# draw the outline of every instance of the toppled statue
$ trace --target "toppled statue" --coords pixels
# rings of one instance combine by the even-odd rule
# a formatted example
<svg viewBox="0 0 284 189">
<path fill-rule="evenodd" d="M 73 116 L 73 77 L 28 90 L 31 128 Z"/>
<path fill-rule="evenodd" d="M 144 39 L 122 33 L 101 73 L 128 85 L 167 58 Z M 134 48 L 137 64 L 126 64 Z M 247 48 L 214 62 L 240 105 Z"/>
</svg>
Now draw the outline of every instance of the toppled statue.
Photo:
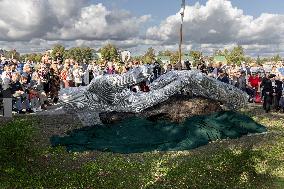
<svg viewBox="0 0 284 189">
<path fill-rule="evenodd" d="M 200 97 L 221 103 L 229 109 L 236 109 L 246 106 L 249 97 L 242 91 L 231 85 L 220 82 L 203 74 L 198 71 L 185 70 L 183 71 L 171 71 L 164 74 L 152 82 L 149 86 L 150 92 L 144 92 L 140 91 L 136 92 L 132 92 L 129 87 L 144 81 L 151 77 L 153 66 L 144 65 L 136 68 L 122 75 L 106 75 L 95 77 L 88 86 L 84 87 L 63 89 L 60 93 L 60 99 L 62 102 L 65 110 L 69 113 L 74 113 L 78 115 L 84 126 L 89 126 L 102 124 L 99 114 L 106 112 L 121 112 L 138 114 L 147 109 L 166 101 L 172 97 L 184 91 L 193 96 Z"/>
</svg>

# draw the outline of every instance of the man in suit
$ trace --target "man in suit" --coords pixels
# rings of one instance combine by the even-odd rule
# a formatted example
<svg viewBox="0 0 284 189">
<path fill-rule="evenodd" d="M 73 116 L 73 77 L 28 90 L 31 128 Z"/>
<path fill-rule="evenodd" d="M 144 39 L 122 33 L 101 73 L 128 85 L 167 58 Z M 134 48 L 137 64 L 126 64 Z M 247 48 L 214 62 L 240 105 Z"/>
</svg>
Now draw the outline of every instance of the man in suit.
<svg viewBox="0 0 284 189">
<path fill-rule="evenodd" d="M 269 76 L 269 80 L 266 81 L 263 85 L 263 89 L 264 101 L 263 106 L 264 110 L 268 113 L 271 109 L 275 109 L 278 110 L 279 108 L 279 101 L 281 97 L 282 93 L 282 81 L 278 80 L 275 79 L 276 75 L 272 74 Z"/>
</svg>

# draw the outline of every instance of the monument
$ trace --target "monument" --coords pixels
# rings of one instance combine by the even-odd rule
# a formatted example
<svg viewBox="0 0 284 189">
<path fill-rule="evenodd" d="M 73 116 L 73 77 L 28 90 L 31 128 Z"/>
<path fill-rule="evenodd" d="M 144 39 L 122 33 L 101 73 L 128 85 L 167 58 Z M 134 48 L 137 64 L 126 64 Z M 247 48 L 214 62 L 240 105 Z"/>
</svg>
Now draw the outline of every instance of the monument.
<svg viewBox="0 0 284 189">
<path fill-rule="evenodd" d="M 171 102 L 171 107 L 181 107 L 175 106 L 175 102 L 191 101 L 193 104 L 187 108 L 192 110 L 195 100 L 199 106 L 208 107 L 204 109 L 205 113 L 211 113 L 221 109 L 220 104 L 224 109 L 233 110 L 246 106 L 249 97 L 245 93 L 231 85 L 220 82 L 197 71 L 183 70 L 185 71 L 171 71 L 162 75 L 157 79 L 152 82 L 149 86 L 150 92 L 137 91 L 139 92 L 133 92 L 128 88 L 150 78 L 152 73 L 152 66 L 146 65 L 135 68 L 123 75 L 104 75 L 94 78 L 88 86 L 84 87 L 63 89 L 60 93 L 60 99 L 66 112 L 77 114 L 84 126 L 89 126 L 102 124 L 101 115 L 108 113 L 120 113 L 121 118 L 123 114 L 134 114 L 140 116 L 150 117 L 155 115 L 155 109 L 161 109 Z M 156 114 L 162 114 L 162 111 L 156 111 Z M 184 98 L 177 98 L 180 94 Z M 188 110 L 183 109 L 183 113 Z M 195 115 L 193 112 L 191 116 Z"/>
</svg>

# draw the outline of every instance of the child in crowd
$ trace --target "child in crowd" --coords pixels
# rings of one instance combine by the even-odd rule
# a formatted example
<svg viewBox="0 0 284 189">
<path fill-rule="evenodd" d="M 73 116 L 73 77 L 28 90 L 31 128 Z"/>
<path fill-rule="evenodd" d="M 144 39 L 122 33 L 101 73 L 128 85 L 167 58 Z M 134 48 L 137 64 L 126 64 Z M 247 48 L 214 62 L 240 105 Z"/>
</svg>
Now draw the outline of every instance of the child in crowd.
<svg viewBox="0 0 284 189">
<path fill-rule="evenodd" d="M 38 86 L 38 79 L 39 77 L 37 72 L 34 72 L 32 75 L 30 86 L 30 92 L 29 97 L 31 104 L 32 109 L 34 112 L 41 111 L 41 107 L 39 95 Z"/>
<path fill-rule="evenodd" d="M 30 113 L 34 113 L 32 109 L 33 108 L 35 107 L 31 107 L 30 101 L 29 96 L 30 98 L 30 83 L 28 82 L 29 78 L 29 75 L 27 73 L 23 73 L 21 77 L 21 81 L 20 81 L 22 85 L 24 93 L 22 96 L 22 100 L 25 106 L 26 112 Z"/>
<path fill-rule="evenodd" d="M 14 72 L 12 76 L 11 85 L 10 83 L 12 93 L 14 100 L 17 112 L 17 113 L 22 114 L 26 113 L 24 112 L 23 111 L 23 103 L 25 104 L 26 112 L 31 113 L 33 113 L 30 107 L 27 91 L 26 87 L 28 86 L 22 84 L 26 84 L 27 78 L 26 76 L 21 76 L 18 72 Z"/>
<path fill-rule="evenodd" d="M 34 72 L 33 77 L 32 75 L 32 80 L 31 85 L 32 89 L 36 91 L 37 92 L 38 102 L 40 104 L 37 104 L 36 109 L 36 111 L 46 110 L 47 102 L 47 96 L 44 90 L 44 87 L 41 79 L 38 73 L 39 72 Z"/>
</svg>

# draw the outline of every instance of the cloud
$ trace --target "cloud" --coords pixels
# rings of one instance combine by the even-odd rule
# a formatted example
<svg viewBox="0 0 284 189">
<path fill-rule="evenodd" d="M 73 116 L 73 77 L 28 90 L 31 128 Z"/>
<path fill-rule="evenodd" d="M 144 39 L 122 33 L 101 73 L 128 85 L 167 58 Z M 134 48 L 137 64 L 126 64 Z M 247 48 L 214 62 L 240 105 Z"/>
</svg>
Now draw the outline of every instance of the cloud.
<svg viewBox="0 0 284 189">
<path fill-rule="evenodd" d="M 279 45 L 284 43 L 284 15 L 263 13 L 257 18 L 253 18 L 252 16 L 244 14 L 243 10 L 233 7 L 230 1 L 226 0 L 208 0 L 204 6 L 197 3 L 193 6 L 186 6 L 186 12 L 185 10 L 183 29 L 184 27 L 184 38 L 185 44 L 209 44 L 221 46 L 234 44 L 247 45 L 260 45 L 268 47 L 271 45 Z M 160 25 L 149 28 L 146 33 L 148 39 L 160 41 L 161 44 L 177 44 L 179 37 L 180 17 L 180 13 L 170 16 L 160 23 Z"/>
<path fill-rule="evenodd" d="M 52 39 L 57 39 L 72 40 L 76 39 L 91 40 L 127 40 L 131 38 L 137 37 L 140 33 L 140 25 L 144 23 L 152 16 L 146 15 L 139 17 L 135 17 L 130 14 L 130 12 L 123 10 L 109 11 L 106 7 L 101 4 L 96 5 L 91 5 L 87 7 L 82 8 L 80 15 L 71 22 L 61 28 L 55 33 L 48 33 L 47 38 Z"/>
<path fill-rule="evenodd" d="M 86 0 L 20 0 L 1 0 L 0 7 L 0 33 L 2 34 L 0 37 L 0 41 L 28 41 L 37 38 L 48 40 L 75 40 L 79 39 L 86 40 L 104 40 L 108 39 L 115 40 L 126 40 L 140 35 L 140 30 L 141 24 L 146 23 L 151 16 L 149 15 L 144 15 L 140 17 L 133 16 L 130 12 L 123 10 L 117 10 L 113 11 L 109 10 L 102 4 L 92 4 Z"/>
<path fill-rule="evenodd" d="M 108 43 L 113 43 L 119 47 L 125 49 L 130 49 L 136 52 L 143 52 L 150 46 L 157 48 L 157 51 L 165 49 L 176 50 L 178 49 L 180 18 L 179 12 L 166 18 L 158 25 L 149 27 L 153 20 L 150 15 L 137 16 L 126 10 L 117 9 L 111 10 L 101 3 L 95 4 L 90 0 L 0 0 L 0 44 L 1 48 L 15 48 L 22 52 L 35 52 L 42 51 L 49 48 L 58 43 L 63 44 L 68 48 L 75 46 L 89 46 L 97 49 Z M 247 15 L 241 9 L 234 7 L 230 1 L 226 0 L 208 0 L 204 6 L 197 3 L 193 6 L 186 6 L 184 18 L 184 51 L 195 50 L 200 50 L 208 54 L 213 52 L 218 49 L 231 48 L 235 45 L 243 45 L 247 53 L 254 56 L 265 54 L 266 55 L 277 53 L 284 55 L 284 15 L 263 13 L 258 17 Z"/>
</svg>

